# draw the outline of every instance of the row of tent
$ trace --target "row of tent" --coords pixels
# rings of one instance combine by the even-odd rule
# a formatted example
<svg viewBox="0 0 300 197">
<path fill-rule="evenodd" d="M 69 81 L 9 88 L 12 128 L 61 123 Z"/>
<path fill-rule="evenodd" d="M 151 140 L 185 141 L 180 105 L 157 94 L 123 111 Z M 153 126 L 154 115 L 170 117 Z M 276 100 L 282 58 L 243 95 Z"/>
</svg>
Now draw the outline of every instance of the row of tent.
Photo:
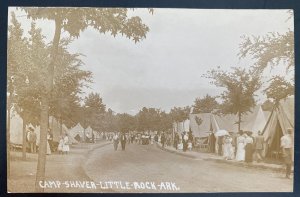
<svg viewBox="0 0 300 197">
<path fill-rule="evenodd" d="M 271 112 L 267 111 L 263 111 L 261 106 L 257 106 L 248 113 L 242 116 L 241 130 L 246 131 L 252 131 L 255 137 L 259 131 L 263 132 L 263 135 L 267 143 L 270 150 L 275 150 L 279 151 L 280 143 L 280 139 L 283 135 L 287 133 L 287 128 L 291 128 L 294 129 L 294 95 L 285 99 L 281 100 L 277 106 L 275 106 Z M 210 133 L 214 133 L 219 130 L 225 130 L 230 132 L 237 133 L 238 131 L 238 124 L 236 123 L 238 119 L 237 115 L 218 115 L 210 113 L 202 113 L 198 114 L 189 114 L 189 120 L 179 123 L 173 123 L 173 130 L 177 132 L 181 133 L 185 131 L 191 131 L 195 137 L 203 138 L 207 138 Z"/>
<path fill-rule="evenodd" d="M 238 126 L 237 122 L 238 118 L 237 115 L 231 115 L 233 114 L 225 115 L 218 115 L 210 113 L 203 113 L 199 114 L 190 114 L 189 119 L 189 123 L 190 129 L 196 137 L 207 137 L 210 133 L 215 132 L 219 130 L 224 130 L 235 133 L 238 132 Z M 261 106 L 256 106 L 252 111 L 242 116 L 241 130 L 248 131 L 252 131 L 254 135 L 257 135 L 258 131 L 263 131 L 264 127 L 266 124 L 271 112 L 263 111 Z M 198 118 L 198 123 L 196 122 Z"/>
<path fill-rule="evenodd" d="M 86 138 L 91 138 L 93 132 L 95 139 L 99 137 L 99 133 L 98 132 L 93 130 L 90 126 L 85 129 L 82 127 L 80 123 L 79 123 L 75 126 L 72 128 L 68 129 L 66 125 L 64 124 L 60 124 L 59 121 L 52 116 L 50 116 L 49 119 L 49 127 L 52 131 L 53 135 L 53 141 L 58 142 L 59 142 L 60 138 L 63 134 L 67 134 L 71 143 L 77 143 L 81 141 L 84 137 L 84 133 L 86 134 Z M 12 109 L 11 113 L 10 126 L 10 143 L 14 145 L 21 145 L 23 142 L 23 120 L 18 113 Z M 37 145 L 39 145 L 40 137 L 40 126 L 35 127 L 31 124 L 27 125 L 26 124 L 26 128 L 30 127 L 34 128 L 34 130 L 37 135 Z"/>
</svg>

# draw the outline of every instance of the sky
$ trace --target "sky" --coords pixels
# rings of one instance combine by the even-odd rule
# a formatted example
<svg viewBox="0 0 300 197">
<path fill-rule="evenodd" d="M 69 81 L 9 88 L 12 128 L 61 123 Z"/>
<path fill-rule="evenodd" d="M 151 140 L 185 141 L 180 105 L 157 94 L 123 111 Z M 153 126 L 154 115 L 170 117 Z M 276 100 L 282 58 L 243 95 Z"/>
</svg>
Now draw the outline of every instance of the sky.
<svg viewBox="0 0 300 197">
<path fill-rule="evenodd" d="M 136 9 L 128 14 L 141 17 L 143 22 L 151 29 L 147 34 L 145 39 L 136 44 L 131 40 L 121 36 L 114 37 L 109 34 L 101 34 L 90 27 L 82 33 L 79 38 L 74 40 L 69 47 L 69 52 L 85 54 L 81 57 L 85 64 L 82 69 L 92 71 L 94 84 L 90 84 L 90 89 L 84 89 L 84 96 L 90 92 L 99 92 L 107 108 L 111 108 L 114 112 L 136 114 L 143 106 L 159 108 L 168 112 L 173 106 L 191 106 L 196 97 L 202 97 L 208 94 L 214 96 L 219 95 L 224 89 L 218 88 L 211 84 L 209 80 L 202 77 L 207 71 L 218 66 L 229 71 L 232 66 L 249 67 L 254 64 L 250 58 L 240 60 L 237 55 L 239 51 L 239 45 L 242 41 L 241 36 L 264 35 L 270 32 L 276 32 L 283 33 L 293 28 L 293 19 L 287 20 L 289 16 L 287 10 L 215 10 L 193 9 L 160 9 L 156 8 L 153 15 L 149 13 L 147 9 Z M 39 20 L 37 24 L 42 30 L 48 43 L 52 40 L 54 33 L 54 22 Z M 292 76 L 294 71 L 286 73 L 285 65 L 281 65 L 273 69 L 267 69 L 264 73 L 264 81 L 276 74 Z M 21 11 L 10 7 L 9 12 L 14 10 L 26 33 L 29 29 L 30 22 Z M 267 98 L 259 91 L 257 101 L 261 103 Z"/>
</svg>

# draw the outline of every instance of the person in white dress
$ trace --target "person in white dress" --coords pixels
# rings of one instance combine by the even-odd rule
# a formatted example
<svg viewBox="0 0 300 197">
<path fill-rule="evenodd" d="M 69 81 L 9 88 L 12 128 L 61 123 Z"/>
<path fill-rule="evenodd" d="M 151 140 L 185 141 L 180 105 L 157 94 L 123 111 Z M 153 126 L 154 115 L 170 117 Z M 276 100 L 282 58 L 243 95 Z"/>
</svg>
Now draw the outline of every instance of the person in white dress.
<svg viewBox="0 0 300 197">
<path fill-rule="evenodd" d="M 64 141 L 63 148 L 63 153 L 68 154 L 69 150 L 70 150 L 69 147 L 69 139 L 67 135 L 68 134 L 66 134 L 63 141 Z"/>
<path fill-rule="evenodd" d="M 237 144 L 236 159 L 238 161 L 244 161 L 245 159 L 245 148 L 246 140 L 244 136 L 243 137 L 243 132 L 241 131 L 240 130 L 239 135 L 237 138 Z"/>
<path fill-rule="evenodd" d="M 225 136 L 224 145 L 224 151 L 223 155 L 226 160 L 230 160 L 233 159 L 233 151 L 232 142 L 232 138 L 228 135 Z"/>
<path fill-rule="evenodd" d="M 63 154 L 63 150 L 64 142 L 63 136 L 61 136 L 60 139 L 58 147 L 58 150 L 59 154 Z"/>
<path fill-rule="evenodd" d="M 47 136 L 47 150 L 46 154 L 49 155 L 51 155 L 51 151 L 50 147 L 49 140 L 51 140 L 51 136 L 48 131 Z"/>
</svg>

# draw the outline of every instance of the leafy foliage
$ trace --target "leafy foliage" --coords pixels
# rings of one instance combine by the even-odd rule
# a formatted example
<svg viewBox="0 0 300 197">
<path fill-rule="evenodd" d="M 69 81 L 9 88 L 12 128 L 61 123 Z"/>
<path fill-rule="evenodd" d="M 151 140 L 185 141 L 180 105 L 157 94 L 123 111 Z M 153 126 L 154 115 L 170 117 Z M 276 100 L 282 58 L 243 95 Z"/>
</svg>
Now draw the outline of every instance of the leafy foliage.
<svg viewBox="0 0 300 197">
<path fill-rule="evenodd" d="M 213 69 L 204 76 L 213 80 L 212 83 L 218 87 L 222 87 L 226 89 L 219 97 L 224 101 L 220 106 L 221 112 L 225 114 L 239 114 L 239 119 L 238 124 L 240 125 L 242 115 L 250 111 L 252 107 L 254 107 L 256 103 L 255 98 L 254 100 L 255 93 L 261 86 L 260 76 L 257 72 L 253 72 L 253 71 L 235 67 L 232 67 L 233 71 L 229 72 L 223 71 L 219 69 L 217 70 Z"/>
<path fill-rule="evenodd" d="M 244 58 L 249 55 L 252 56 L 252 59 L 256 60 L 255 67 L 260 70 L 264 69 L 270 64 L 273 66 L 278 65 L 281 60 L 287 65 L 287 70 L 294 67 L 295 63 L 294 56 L 295 56 L 294 51 L 294 32 L 290 30 L 284 34 L 274 33 L 270 33 L 264 36 L 255 36 L 249 37 L 243 36 L 243 40 L 240 46 L 240 52 L 239 54 L 240 58 Z"/>
<path fill-rule="evenodd" d="M 118 34 L 124 35 L 128 38 L 133 40 L 134 42 L 138 42 L 145 38 L 146 38 L 146 34 L 149 30 L 149 27 L 142 23 L 141 17 L 136 16 L 128 17 L 128 8 L 22 8 L 26 11 L 28 18 L 37 19 L 42 19 L 58 21 L 62 24 L 62 29 L 69 33 L 71 37 L 79 37 L 80 33 L 89 27 L 92 27 L 97 30 L 101 33 L 109 33 L 114 37 Z M 153 10 L 148 10 L 153 13 Z"/>
<path fill-rule="evenodd" d="M 192 113 L 196 114 L 199 113 L 211 113 L 213 110 L 218 109 L 218 105 L 219 105 L 217 101 L 216 102 L 216 97 L 213 97 L 207 94 L 205 97 L 201 98 L 196 98 L 194 102 L 193 109 Z"/>
<path fill-rule="evenodd" d="M 291 95 L 294 95 L 295 90 L 293 85 L 289 82 L 284 79 L 285 78 L 280 76 L 276 76 L 269 80 L 271 81 L 271 82 L 268 88 L 265 89 L 264 92 L 267 96 L 267 98 L 273 99 L 276 102 L 274 103 L 278 103 L 280 101 L 278 100 L 284 99 Z"/>
</svg>

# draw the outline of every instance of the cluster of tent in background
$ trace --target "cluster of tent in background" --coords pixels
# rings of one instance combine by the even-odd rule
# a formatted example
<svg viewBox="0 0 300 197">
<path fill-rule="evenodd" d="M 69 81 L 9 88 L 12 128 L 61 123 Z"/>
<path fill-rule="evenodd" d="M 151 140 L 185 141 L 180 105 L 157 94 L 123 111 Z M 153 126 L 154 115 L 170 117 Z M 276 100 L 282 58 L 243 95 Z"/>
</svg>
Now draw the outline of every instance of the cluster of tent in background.
<svg viewBox="0 0 300 197">
<path fill-rule="evenodd" d="M 258 130 L 262 132 L 267 145 L 264 151 L 265 155 L 272 154 L 272 152 L 279 152 L 280 148 L 280 138 L 287 133 L 287 128 L 291 128 L 294 129 L 294 98 L 293 96 L 280 101 L 271 112 L 267 111 L 263 111 L 261 106 L 257 106 L 248 113 L 242 116 L 241 130 L 246 131 L 251 131 L 255 137 L 258 133 Z M 202 113 L 198 114 L 189 114 L 189 120 L 182 122 L 173 124 L 173 131 L 180 133 L 191 131 L 195 138 L 199 139 L 200 143 L 208 140 L 209 134 L 215 133 L 220 130 L 225 130 L 232 134 L 236 134 L 238 132 L 237 115 L 219 115 L 211 113 Z M 60 136 L 64 134 L 68 135 L 70 142 L 75 143 L 82 142 L 83 140 L 88 141 L 93 137 L 96 139 L 100 138 L 99 132 L 93 130 L 90 126 L 84 129 L 79 122 L 75 127 L 69 129 L 63 124 L 61 125 L 52 115 L 49 119 L 49 126 L 53 133 L 53 141 L 59 142 Z M 10 127 L 10 138 L 12 146 L 22 146 L 23 140 L 23 120 L 12 108 Z M 30 126 L 34 128 L 37 135 L 37 145 L 39 145 L 40 135 L 40 126 L 27 125 L 26 127 Z M 84 132 L 86 136 L 84 138 Z"/>
<path fill-rule="evenodd" d="M 59 142 L 61 136 L 65 134 L 67 134 L 71 143 L 74 144 L 81 142 L 85 140 L 91 141 L 90 140 L 94 134 L 95 139 L 99 138 L 99 134 L 96 130 L 95 132 L 89 125 L 86 129 L 84 129 L 79 122 L 75 127 L 68 129 L 66 125 L 64 124 L 60 124 L 60 122 L 52 116 L 50 116 L 49 119 L 49 128 L 51 129 L 53 136 L 53 141 L 55 142 Z M 10 131 L 10 142 L 12 146 L 18 148 L 18 147 L 22 147 L 23 139 L 23 120 L 17 112 L 16 112 L 13 108 L 11 112 Z M 36 126 L 36 127 L 31 124 L 27 125 L 26 126 L 26 131 L 28 127 L 32 127 L 37 135 L 37 140 L 36 144 L 38 147 L 40 140 L 40 126 Z M 84 132 L 86 136 L 84 139 Z"/>
<path fill-rule="evenodd" d="M 254 136 L 258 135 L 258 131 L 262 132 L 265 139 L 267 145 L 264 151 L 264 155 L 272 154 L 272 152 L 280 152 L 280 139 L 283 135 L 287 133 L 287 128 L 291 128 L 294 129 L 294 96 L 292 96 L 287 98 L 280 101 L 278 105 L 275 105 L 272 111 L 263 111 L 261 106 L 259 105 L 254 108 L 249 113 L 242 115 L 241 130 L 246 131 L 251 131 Z M 190 114 L 189 119 L 183 122 L 173 124 L 173 131 L 181 133 L 191 131 L 195 137 L 199 139 L 200 143 L 203 143 L 208 140 L 209 134 L 214 133 L 220 130 L 225 130 L 234 135 L 238 132 L 237 115 L 219 115 L 211 113 L 202 113 L 198 114 Z"/>
</svg>

